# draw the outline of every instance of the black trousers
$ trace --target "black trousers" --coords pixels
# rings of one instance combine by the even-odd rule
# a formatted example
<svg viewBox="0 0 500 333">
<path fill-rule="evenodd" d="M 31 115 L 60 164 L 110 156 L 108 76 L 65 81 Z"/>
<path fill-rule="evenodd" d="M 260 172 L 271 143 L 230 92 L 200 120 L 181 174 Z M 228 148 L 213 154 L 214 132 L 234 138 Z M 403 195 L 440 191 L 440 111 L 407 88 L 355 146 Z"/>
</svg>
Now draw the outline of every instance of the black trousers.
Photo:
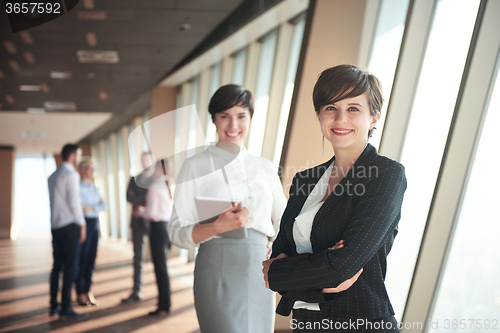
<svg viewBox="0 0 500 333">
<path fill-rule="evenodd" d="M 145 247 L 146 240 L 146 236 L 149 235 L 149 226 L 150 222 L 142 218 L 132 217 L 131 225 L 134 255 L 134 262 L 133 291 L 135 294 L 139 294 L 142 284 L 142 266 L 144 261 L 146 257 L 146 245 Z"/>
<path fill-rule="evenodd" d="M 170 285 L 166 262 L 167 259 L 166 252 L 170 246 L 170 242 L 167 231 L 167 222 L 152 222 L 150 224 L 150 240 L 151 252 L 154 265 L 157 285 L 159 294 L 158 301 L 158 308 L 161 309 L 168 310 L 171 305 L 171 296 Z"/>
<path fill-rule="evenodd" d="M 79 241 L 80 235 L 80 227 L 74 223 L 59 229 L 52 230 L 53 257 L 54 261 L 50 277 L 50 302 L 52 310 L 58 307 L 57 297 L 59 286 L 59 274 L 63 271 L 63 281 L 61 301 L 61 314 L 71 310 L 71 288 L 78 272 L 80 251 L 80 245 Z"/>
<path fill-rule="evenodd" d="M 100 233 L 99 228 L 99 218 L 85 218 L 86 222 L 86 238 L 84 242 L 81 246 L 80 257 L 80 264 L 76 282 L 76 286 L 77 294 L 81 294 L 89 291 L 92 283 L 92 276 L 94 269 L 95 261 L 97 253 L 98 242 Z"/>
<path fill-rule="evenodd" d="M 320 311 L 312 311 L 304 309 L 294 309 L 291 323 L 291 327 L 294 333 L 352 333 L 356 332 L 363 333 L 399 333 L 398 324 L 394 316 L 385 318 L 373 319 L 363 319 L 359 318 L 345 319 L 326 318 Z"/>
</svg>

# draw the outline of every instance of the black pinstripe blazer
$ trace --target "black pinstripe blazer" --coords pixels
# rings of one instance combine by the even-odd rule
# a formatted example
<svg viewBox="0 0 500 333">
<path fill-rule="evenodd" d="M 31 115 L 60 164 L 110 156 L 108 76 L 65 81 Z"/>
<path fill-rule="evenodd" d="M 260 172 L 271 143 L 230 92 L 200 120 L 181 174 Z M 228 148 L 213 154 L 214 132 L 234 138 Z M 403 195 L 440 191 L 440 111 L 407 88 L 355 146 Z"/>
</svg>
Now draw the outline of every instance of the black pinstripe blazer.
<svg viewBox="0 0 500 333">
<path fill-rule="evenodd" d="M 395 315 L 384 285 L 386 270 L 386 258 L 392 246 L 397 230 L 406 183 L 404 168 L 401 164 L 386 157 L 378 155 L 377 150 L 369 143 L 350 171 L 344 177 L 324 203 L 314 218 L 310 239 L 314 254 L 297 254 L 293 234 L 293 225 L 309 194 L 334 159 L 316 167 L 297 173 L 292 182 L 288 204 L 282 217 L 280 231 L 273 245 L 272 259 L 282 253 L 288 254 L 288 258 L 275 260 L 270 267 L 268 276 L 270 288 L 283 296 L 276 310 L 278 314 L 289 315 L 296 300 L 319 303 L 322 314 L 329 318 L 383 318 Z M 338 293 L 322 294 L 322 288 L 335 287 L 358 272 L 361 268 L 365 269 L 358 280 L 348 290 Z M 334 251 L 326 249 L 343 238 L 345 247 Z"/>
</svg>

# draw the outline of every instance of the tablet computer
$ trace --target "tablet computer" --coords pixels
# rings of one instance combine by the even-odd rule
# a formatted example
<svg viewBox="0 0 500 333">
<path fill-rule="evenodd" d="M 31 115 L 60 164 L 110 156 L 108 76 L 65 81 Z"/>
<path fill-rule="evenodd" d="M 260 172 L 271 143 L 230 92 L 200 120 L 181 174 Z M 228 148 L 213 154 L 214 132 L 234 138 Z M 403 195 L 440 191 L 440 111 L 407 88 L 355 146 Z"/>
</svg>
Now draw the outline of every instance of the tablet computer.
<svg viewBox="0 0 500 333">
<path fill-rule="evenodd" d="M 210 223 L 216 220 L 220 214 L 232 207 L 232 201 L 225 199 L 206 197 L 200 197 L 195 197 L 195 202 L 199 218 L 201 222 L 199 223 Z M 233 230 L 219 234 L 219 236 L 233 238 L 247 238 L 246 226 L 238 229 Z M 242 202 L 234 202 L 238 205 L 234 211 L 235 212 L 239 211 L 244 208 Z"/>
</svg>

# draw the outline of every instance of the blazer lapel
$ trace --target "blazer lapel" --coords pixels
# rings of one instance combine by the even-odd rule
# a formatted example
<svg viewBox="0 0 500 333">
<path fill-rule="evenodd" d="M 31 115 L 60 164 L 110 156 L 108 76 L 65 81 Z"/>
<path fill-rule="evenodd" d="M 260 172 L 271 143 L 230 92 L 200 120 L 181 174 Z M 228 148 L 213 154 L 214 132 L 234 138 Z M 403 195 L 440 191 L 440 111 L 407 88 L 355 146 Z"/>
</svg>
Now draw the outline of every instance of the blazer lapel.
<svg viewBox="0 0 500 333">
<path fill-rule="evenodd" d="M 328 168 L 334 159 L 334 156 L 330 160 L 318 166 L 303 171 L 298 174 L 299 178 L 294 189 L 294 194 L 289 199 L 287 206 L 292 208 L 288 211 L 282 220 L 287 221 L 293 219 L 286 229 L 286 237 L 290 244 L 291 249 L 292 249 L 296 255 L 296 245 L 293 238 L 293 226 L 295 222 L 295 218 L 298 216 L 308 197 L 321 177 Z"/>
<path fill-rule="evenodd" d="M 334 190 L 328 197 L 325 202 L 319 210 L 316 215 L 313 222 L 313 228 L 317 221 L 321 219 L 325 212 L 327 207 L 331 207 L 336 204 L 340 197 L 342 197 L 347 187 L 348 181 L 352 184 L 356 183 L 355 175 L 362 169 L 360 168 L 365 168 L 372 163 L 374 159 L 379 155 L 375 147 L 368 143 L 365 149 L 356 161 L 353 167 L 342 179 L 337 186 L 341 187 L 343 189 L 341 193 L 337 195 Z"/>
</svg>

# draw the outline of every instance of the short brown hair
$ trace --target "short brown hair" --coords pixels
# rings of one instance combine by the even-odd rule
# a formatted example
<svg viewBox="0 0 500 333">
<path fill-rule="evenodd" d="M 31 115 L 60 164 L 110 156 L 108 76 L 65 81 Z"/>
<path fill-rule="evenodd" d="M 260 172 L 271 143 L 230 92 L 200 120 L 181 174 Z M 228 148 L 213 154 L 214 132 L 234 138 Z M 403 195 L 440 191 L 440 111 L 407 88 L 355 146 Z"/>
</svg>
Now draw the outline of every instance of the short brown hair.
<svg viewBox="0 0 500 333">
<path fill-rule="evenodd" d="M 215 118 L 215 114 L 225 111 L 237 105 L 248 108 L 251 118 L 253 115 L 254 109 L 254 105 L 253 98 L 251 92 L 238 85 L 233 84 L 229 84 L 220 87 L 214 94 L 211 98 L 209 103 L 208 110 L 211 115 L 213 121 Z"/>
<path fill-rule="evenodd" d="M 352 65 L 345 65 L 345 64 L 329 68 L 323 71 L 320 75 L 313 89 L 313 102 L 316 113 L 319 115 L 321 108 L 326 105 L 335 103 L 346 98 L 356 97 L 367 92 L 370 110 L 370 114 L 373 116 L 380 112 L 383 104 L 383 96 L 381 83 L 374 75 L 370 73 Z M 372 135 L 373 129 L 371 129 L 368 134 L 369 138 Z"/>
</svg>

